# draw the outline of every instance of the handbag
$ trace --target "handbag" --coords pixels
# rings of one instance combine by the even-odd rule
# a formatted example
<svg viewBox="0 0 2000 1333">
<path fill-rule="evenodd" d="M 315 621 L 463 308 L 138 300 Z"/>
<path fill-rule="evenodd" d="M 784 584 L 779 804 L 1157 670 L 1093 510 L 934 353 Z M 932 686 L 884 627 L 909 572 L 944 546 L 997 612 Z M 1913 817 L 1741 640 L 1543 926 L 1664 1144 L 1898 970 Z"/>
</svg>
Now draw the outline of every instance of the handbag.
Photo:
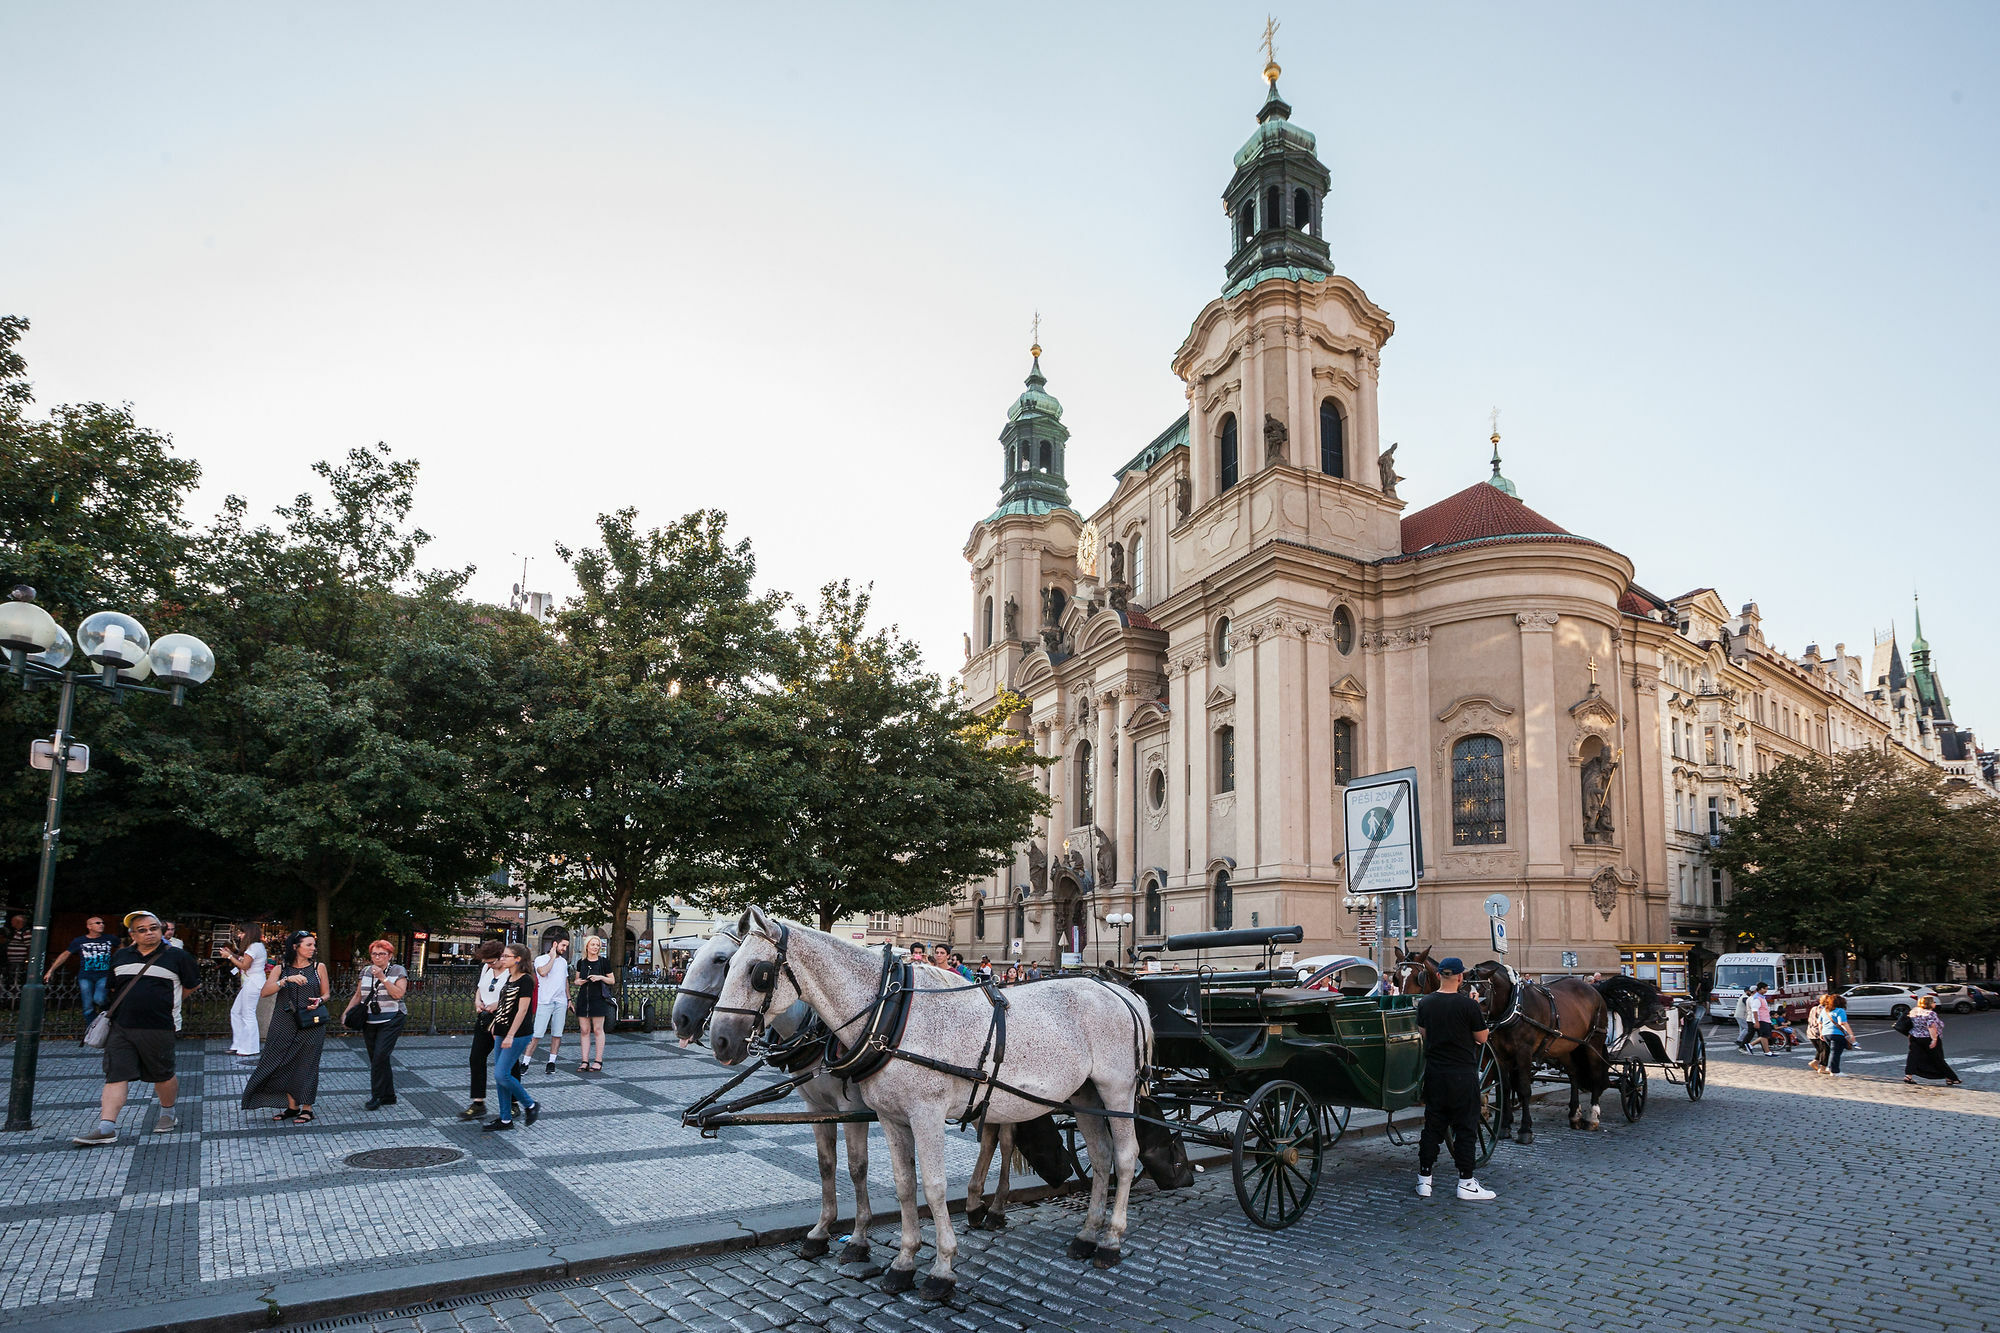
<svg viewBox="0 0 2000 1333">
<path fill-rule="evenodd" d="M 1894 1030 L 1906 1037 L 1912 1035 L 1914 1026 L 1909 1015 L 1905 1014 L 1894 1022 Z"/>
<path fill-rule="evenodd" d="M 145 977 L 143 968 L 118 994 L 109 1005 L 92 1019 L 83 1038 L 83 1044 L 88 1048 L 101 1050 L 107 1045 L 111 1027 L 111 1017 L 140 980 Z"/>
</svg>

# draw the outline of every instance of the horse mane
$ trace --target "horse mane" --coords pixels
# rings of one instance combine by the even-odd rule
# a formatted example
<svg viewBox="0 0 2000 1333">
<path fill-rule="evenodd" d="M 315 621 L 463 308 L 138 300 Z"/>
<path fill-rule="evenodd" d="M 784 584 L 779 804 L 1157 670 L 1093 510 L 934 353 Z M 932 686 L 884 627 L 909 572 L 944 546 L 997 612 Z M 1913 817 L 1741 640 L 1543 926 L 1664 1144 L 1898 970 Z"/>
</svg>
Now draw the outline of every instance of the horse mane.
<svg viewBox="0 0 2000 1333">
<path fill-rule="evenodd" d="M 1608 1006 L 1630 1025 L 1637 1027 L 1643 1011 L 1664 1005 L 1656 985 L 1650 982 L 1620 975 L 1609 977 L 1594 986 Z"/>
</svg>

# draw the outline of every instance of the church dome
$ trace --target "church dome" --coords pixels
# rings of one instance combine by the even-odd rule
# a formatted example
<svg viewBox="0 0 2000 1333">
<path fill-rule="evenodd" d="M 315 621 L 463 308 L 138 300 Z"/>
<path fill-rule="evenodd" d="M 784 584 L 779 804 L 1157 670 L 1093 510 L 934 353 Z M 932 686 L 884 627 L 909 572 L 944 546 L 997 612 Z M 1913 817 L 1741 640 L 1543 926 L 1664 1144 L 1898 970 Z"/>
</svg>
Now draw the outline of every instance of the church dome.
<svg viewBox="0 0 2000 1333">
<path fill-rule="evenodd" d="M 1008 421 L 1016 421 L 1031 414 L 1051 419 L 1060 419 L 1063 409 L 1059 401 L 1045 389 L 1046 380 L 1039 368 L 1038 354 L 1025 387 L 1008 412 Z"/>
</svg>

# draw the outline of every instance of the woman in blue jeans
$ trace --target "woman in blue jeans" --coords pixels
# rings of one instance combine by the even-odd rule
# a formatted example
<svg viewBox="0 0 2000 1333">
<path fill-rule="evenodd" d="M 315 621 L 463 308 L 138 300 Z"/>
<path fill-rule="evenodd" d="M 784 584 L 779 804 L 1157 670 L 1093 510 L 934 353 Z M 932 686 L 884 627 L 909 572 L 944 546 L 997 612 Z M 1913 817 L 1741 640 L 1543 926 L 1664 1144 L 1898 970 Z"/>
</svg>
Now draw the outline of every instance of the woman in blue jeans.
<svg viewBox="0 0 2000 1333">
<path fill-rule="evenodd" d="M 64 963 L 74 956 L 79 960 L 80 970 L 78 982 L 86 1029 L 97 1013 L 105 1008 L 108 984 L 111 974 L 109 963 L 111 954 L 117 947 L 117 941 L 106 933 L 105 920 L 93 914 L 86 922 L 86 935 L 74 938 L 46 969 L 44 983 L 49 983 Z"/>
<path fill-rule="evenodd" d="M 527 1043 L 523 1035 L 534 1009 L 534 987 L 525 946 L 509 944 L 503 951 L 499 962 L 507 980 L 502 984 L 491 1027 L 494 1038 L 494 1077 L 499 1105 L 498 1116 L 481 1127 L 487 1132 L 512 1130 L 514 1106 L 518 1103 L 523 1107 L 525 1124 L 534 1124 L 540 1108 L 530 1097 L 515 1073 L 515 1065 Z"/>
<path fill-rule="evenodd" d="M 1853 1045 L 1853 1030 L 1843 1003 L 1837 995 L 1828 995 L 1821 1000 L 1823 1005 L 1832 1002 L 1823 1021 L 1823 1032 L 1830 1051 L 1826 1072 L 1835 1076 L 1841 1075 L 1842 1054 Z"/>
</svg>

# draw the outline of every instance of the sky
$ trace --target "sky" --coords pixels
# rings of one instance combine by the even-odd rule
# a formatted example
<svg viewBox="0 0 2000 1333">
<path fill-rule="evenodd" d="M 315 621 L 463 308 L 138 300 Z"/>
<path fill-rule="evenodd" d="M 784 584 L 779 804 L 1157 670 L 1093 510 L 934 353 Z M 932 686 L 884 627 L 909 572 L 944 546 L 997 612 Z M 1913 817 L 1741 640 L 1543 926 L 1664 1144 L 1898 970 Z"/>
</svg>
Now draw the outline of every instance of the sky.
<svg viewBox="0 0 2000 1333">
<path fill-rule="evenodd" d="M 204 467 L 197 517 L 238 493 L 263 513 L 310 485 L 309 464 L 379 440 L 424 464 L 417 511 L 435 566 L 476 566 L 472 594 L 503 601 L 527 557 L 531 588 L 571 591 L 554 545 L 589 543 L 596 514 L 631 505 L 651 524 L 712 506 L 755 548 L 763 581 L 805 598 L 836 577 L 874 583 L 877 611 L 953 672 L 971 615 L 963 543 L 998 495 L 1003 414 L 1019 390 L 1036 310 L 1050 389 L 1066 405 L 1071 496 L 1086 514 L 1109 497 L 1112 472 L 1185 409 L 1169 358 L 1222 282 L 1229 241 L 1219 196 L 1262 98 L 1264 8 L 1240 5 L 82 4 L 13 2 L 0 9 L 0 73 L 11 129 L 0 141 L 0 307 L 34 322 L 24 346 L 39 402 L 122 401 Z M 1653 6 L 1305 3 L 1277 13 L 1281 88 L 1334 177 L 1325 213 L 1334 262 L 1397 321 L 1381 365 L 1381 417 L 1413 510 L 1486 476 L 1488 410 L 1499 407 L 1506 473 L 1535 510 L 1625 553 L 1655 594 L 1713 585 L 1732 608 L 1756 599 L 1775 646 L 1864 649 L 1894 622 L 1907 645 L 1913 592 L 1958 720 L 2000 742 L 2000 627 L 1990 590 L 2000 157 L 2000 6 L 1771 3 Z"/>
</svg>

